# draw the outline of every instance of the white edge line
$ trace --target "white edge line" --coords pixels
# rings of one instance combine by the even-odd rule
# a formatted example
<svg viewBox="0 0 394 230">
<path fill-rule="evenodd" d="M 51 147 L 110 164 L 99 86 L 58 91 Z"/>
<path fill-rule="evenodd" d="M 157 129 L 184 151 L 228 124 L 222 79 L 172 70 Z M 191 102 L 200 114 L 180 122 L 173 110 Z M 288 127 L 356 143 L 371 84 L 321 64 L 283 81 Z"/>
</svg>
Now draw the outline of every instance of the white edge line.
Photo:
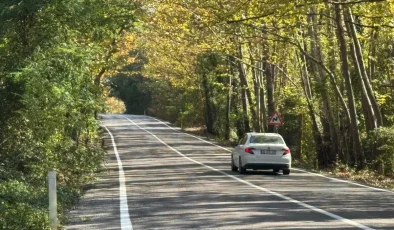
<svg viewBox="0 0 394 230">
<path fill-rule="evenodd" d="M 206 143 L 208 143 L 212 145 L 225 150 L 229 152 L 233 152 L 229 149 L 224 147 L 213 143 L 203 139 L 197 136 L 187 133 L 183 132 L 172 127 L 168 125 L 164 122 L 155 118 L 151 117 L 149 118 L 151 118 L 158 121 L 163 124 L 172 129 L 180 133 L 193 137 Z"/>
<path fill-rule="evenodd" d="M 143 128 L 130 119 L 125 116 L 120 115 L 142 130 L 148 133 L 154 137 L 160 142 L 181 156 L 195 163 L 205 167 L 211 170 L 222 174 L 237 181 L 245 184 L 257 189 L 278 197 L 293 203 L 297 204 L 306 208 L 330 217 L 361 229 L 368 230 L 372 230 L 374 229 L 354 221 L 350 220 L 329 212 L 297 200 L 291 198 L 276 192 L 274 192 L 263 187 L 261 187 L 237 177 L 205 164 L 188 157 L 177 150 L 170 146 L 159 138 L 154 134 L 147 130 Z"/>
<path fill-rule="evenodd" d="M 346 183 L 362 187 L 371 189 L 376 191 L 385 192 L 391 193 L 394 194 L 394 191 L 390 191 L 390 190 L 373 187 L 366 185 L 341 179 L 330 177 L 320 174 L 307 171 L 302 169 L 296 168 L 292 168 L 292 170 L 300 171 L 305 173 L 321 177 L 335 181 L 339 182 Z M 231 152 L 232 151 L 226 148 L 215 144 L 211 142 L 205 140 L 194 135 L 183 132 L 176 129 L 168 125 L 164 122 L 158 119 L 151 117 L 152 119 L 156 120 L 170 128 L 176 131 L 187 135 L 193 137 L 202 141 L 210 144 L 225 150 L 229 152 Z"/>
<path fill-rule="evenodd" d="M 127 197 L 126 187 L 125 182 L 125 175 L 123 169 L 122 163 L 118 152 L 114 138 L 112 134 L 107 127 L 103 125 L 104 128 L 106 129 L 110 136 L 116 157 L 118 165 L 119 173 L 119 189 L 120 195 L 119 193 L 120 207 L 120 213 L 121 229 L 124 230 L 133 230 L 132 224 L 130 219 L 129 212 Z"/>
</svg>

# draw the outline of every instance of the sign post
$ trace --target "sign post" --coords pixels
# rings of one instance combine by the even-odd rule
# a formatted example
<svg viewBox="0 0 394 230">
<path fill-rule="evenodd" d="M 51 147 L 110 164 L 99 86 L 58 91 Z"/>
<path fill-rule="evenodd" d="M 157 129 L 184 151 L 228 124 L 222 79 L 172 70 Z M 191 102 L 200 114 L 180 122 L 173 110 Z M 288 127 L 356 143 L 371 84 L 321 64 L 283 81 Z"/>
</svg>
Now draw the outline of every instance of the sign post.
<svg viewBox="0 0 394 230">
<path fill-rule="evenodd" d="M 281 118 L 279 113 L 275 111 L 270 117 L 268 121 L 268 125 L 273 125 L 274 127 L 275 132 L 278 133 L 278 128 L 279 126 L 283 126 L 283 122 Z"/>
<path fill-rule="evenodd" d="M 56 179 L 56 171 L 53 170 L 48 172 L 48 179 L 49 199 L 49 217 L 51 230 L 57 230 L 57 198 Z"/>
</svg>

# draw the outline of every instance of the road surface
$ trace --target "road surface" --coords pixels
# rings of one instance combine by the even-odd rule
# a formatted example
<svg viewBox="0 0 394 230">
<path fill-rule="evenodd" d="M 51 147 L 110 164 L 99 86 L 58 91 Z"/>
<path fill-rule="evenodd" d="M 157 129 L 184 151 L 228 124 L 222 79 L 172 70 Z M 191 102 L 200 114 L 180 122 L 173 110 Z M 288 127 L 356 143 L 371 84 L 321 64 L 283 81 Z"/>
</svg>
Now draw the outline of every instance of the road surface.
<svg viewBox="0 0 394 230">
<path fill-rule="evenodd" d="M 290 176 L 275 174 L 270 171 L 248 171 L 244 176 L 230 170 L 230 150 L 214 144 L 204 139 L 181 132 L 168 124 L 147 116 L 127 115 L 103 115 L 102 123 L 107 129 L 106 138 L 109 156 L 106 166 L 107 172 L 85 195 L 77 208 L 70 213 L 70 222 L 65 229 L 243 229 L 394 229 L 394 193 L 303 171 L 293 170 Z"/>
</svg>

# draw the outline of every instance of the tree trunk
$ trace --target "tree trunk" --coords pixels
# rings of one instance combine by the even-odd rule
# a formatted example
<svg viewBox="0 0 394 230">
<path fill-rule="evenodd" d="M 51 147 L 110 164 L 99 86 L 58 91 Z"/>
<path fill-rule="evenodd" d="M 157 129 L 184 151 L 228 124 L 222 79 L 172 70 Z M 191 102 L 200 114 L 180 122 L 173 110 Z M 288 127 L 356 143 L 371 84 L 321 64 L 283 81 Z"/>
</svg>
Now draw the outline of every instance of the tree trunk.
<svg viewBox="0 0 394 230">
<path fill-rule="evenodd" d="M 337 137 L 338 132 L 335 126 L 336 123 L 329 96 L 327 84 L 327 79 L 325 74 L 323 68 L 315 63 L 311 63 L 315 71 L 314 76 L 322 98 L 323 112 L 321 119 L 323 130 L 324 144 L 325 148 L 321 149 L 324 150 L 319 154 L 323 154 L 321 158 L 323 161 L 319 163 L 320 167 L 324 167 L 335 162 L 338 150 Z M 324 58 L 321 49 L 321 44 L 319 35 L 317 29 L 317 24 L 316 11 L 314 7 L 311 7 L 310 11 L 311 15 L 307 17 L 310 24 L 308 28 L 309 34 L 311 38 L 311 48 L 312 56 L 316 59 L 323 63 L 324 63 Z"/>
<path fill-rule="evenodd" d="M 260 84 L 259 79 L 257 75 L 257 71 L 259 71 L 254 67 L 256 64 L 256 63 L 253 57 L 253 54 L 250 49 L 251 45 L 250 43 L 249 46 L 249 52 L 250 60 L 252 68 L 252 76 L 254 89 L 255 101 L 256 107 L 255 105 L 256 115 L 256 120 L 253 121 L 255 130 L 256 132 L 260 132 L 261 130 L 261 128 L 260 123 L 261 125 L 260 116 L 257 114 L 260 114 Z"/>
<path fill-rule="evenodd" d="M 309 77 L 308 71 L 306 63 L 306 59 L 305 55 L 302 55 L 302 64 L 299 60 L 299 59 L 297 55 L 297 59 L 300 65 L 301 82 L 303 87 L 304 94 L 307 101 L 309 115 L 311 119 L 312 123 L 312 131 L 314 139 L 315 145 L 315 149 L 317 156 L 318 160 L 320 155 L 317 153 L 321 152 L 321 149 L 323 144 L 323 140 L 320 131 L 319 131 L 317 119 L 315 110 L 314 109 L 312 101 L 312 94 Z"/>
<path fill-rule="evenodd" d="M 204 91 L 205 100 L 206 124 L 207 132 L 210 133 L 214 134 L 215 133 L 213 127 L 214 120 L 213 111 L 212 105 L 210 99 L 210 92 L 209 88 L 208 81 L 206 74 L 204 74 L 206 73 L 202 74 L 202 84 Z"/>
<path fill-rule="evenodd" d="M 227 88 L 228 86 L 228 92 L 226 100 L 226 104 L 225 127 L 225 140 L 229 140 L 230 138 L 230 123 L 231 105 L 232 86 L 232 78 L 234 71 L 232 71 L 232 66 L 229 60 L 228 62 L 229 71 L 228 78 L 228 83 Z"/>
<path fill-rule="evenodd" d="M 372 81 L 376 78 L 374 77 L 375 69 L 375 62 L 377 61 L 373 60 L 376 58 L 376 41 L 378 37 L 379 31 L 377 28 L 371 31 L 371 39 L 369 43 L 370 45 L 369 52 L 368 67 L 369 79 L 371 83 L 371 87 L 373 88 L 373 86 Z"/>
<path fill-rule="evenodd" d="M 268 130 L 267 126 L 268 120 L 267 115 L 267 111 L 265 97 L 264 85 L 263 76 L 263 72 L 261 71 L 259 71 L 260 85 L 260 101 L 261 115 L 260 113 L 261 121 L 262 132 L 267 132 Z M 263 64 L 264 63 L 260 62 L 261 69 L 263 69 Z"/>
<path fill-rule="evenodd" d="M 368 132 L 376 128 L 377 126 L 375 114 L 368 96 L 362 75 L 362 72 L 360 64 L 360 60 L 359 60 L 357 55 L 356 54 L 356 50 L 354 42 L 350 42 L 350 53 L 353 61 L 354 67 L 357 73 L 360 87 L 362 105 L 366 129 Z M 346 24 L 348 31 L 351 31 L 351 27 L 350 23 L 346 23 Z M 352 33 L 349 33 L 349 36 L 352 40 Z"/>
<path fill-rule="evenodd" d="M 268 62 L 269 57 L 268 50 L 268 49 L 265 43 L 263 51 L 263 67 L 264 73 L 266 80 L 267 101 L 268 107 L 268 116 L 270 116 L 276 111 L 275 104 L 274 96 L 275 84 L 275 77 L 270 64 Z M 272 126 L 268 126 L 268 132 L 274 132 L 274 127 Z"/>
<path fill-rule="evenodd" d="M 357 116 L 353 90 L 352 83 L 349 71 L 349 66 L 348 62 L 346 42 L 344 34 L 343 21 L 341 13 L 340 5 L 335 3 L 335 19 L 337 27 L 337 39 L 339 44 L 342 72 L 345 82 L 346 90 L 348 99 L 349 109 L 351 121 L 351 127 L 350 127 L 352 135 L 353 143 L 353 153 L 355 160 L 356 158 L 356 163 L 364 164 L 364 155 L 362 151 L 361 139 L 359 134 Z"/>
<path fill-rule="evenodd" d="M 341 99 L 336 92 L 336 97 L 334 103 L 332 104 L 334 115 L 337 121 L 334 125 L 337 131 L 337 139 L 336 141 L 337 145 L 333 151 L 336 151 L 339 161 L 345 162 L 347 163 L 343 148 L 342 136 L 346 136 L 347 133 L 341 132 L 341 123 L 346 123 L 344 124 L 350 123 L 350 115 L 348 120 L 343 116 L 342 112 L 338 106 L 342 103 Z M 327 56 L 329 69 L 335 72 L 338 66 L 336 58 L 338 55 L 335 48 L 336 46 L 335 39 L 336 41 L 335 34 L 335 23 L 331 20 L 327 20 L 328 42 L 328 47 L 331 47 L 328 52 Z M 326 13 L 329 17 L 333 18 L 333 13 L 332 6 L 326 2 Z M 333 81 L 330 76 L 330 82 L 334 90 L 338 89 L 336 81 Z M 347 114 L 349 113 L 347 110 Z"/>
<path fill-rule="evenodd" d="M 243 57 L 241 44 L 239 47 L 239 59 L 238 64 L 239 70 L 239 74 L 241 85 L 243 90 L 243 94 L 245 94 L 247 98 L 248 103 L 249 102 L 253 125 L 254 130 L 257 130 L 258 126 L 258 122 L 257 115 L 252 97 L 249 87 L 248 83 L 245 69 L 244 64 L 240 61 Z M 246 106 L 246 110 L 247 108 L 249 106 Z M 247 129 L 250 130 L 250 127 Z"/>
<path fill-rule="evenodd" d="M 357 34 L 354 23 L 354 19 L 350 8 L 347 8 L 347 14 L 349 22 L 350 31 L 349 31 L 354 44 L 355 52 L 357 59 L 358 60 L 362 78 L 366 89 L 368 99 L 369 99 L 371 104 L 372 104 L 373 113 L 376 119 L 377 124 L 377 128 L 383 125 L 383 121 L 381 111 L 376 99 L 366 70 L 362 53 L 362 49 L 360 43 L 358 39 Z"/>
<path fill-rule="evenodd" d="M 296 149 L 294 159 L 300 160 L 301 158 L 302 148 L 303 130 L 303 114 L 299 114 L 298 117 L 298 121 L 299 125 L 297 138 L 298 138 L 297 148 Z"/>
</svg>

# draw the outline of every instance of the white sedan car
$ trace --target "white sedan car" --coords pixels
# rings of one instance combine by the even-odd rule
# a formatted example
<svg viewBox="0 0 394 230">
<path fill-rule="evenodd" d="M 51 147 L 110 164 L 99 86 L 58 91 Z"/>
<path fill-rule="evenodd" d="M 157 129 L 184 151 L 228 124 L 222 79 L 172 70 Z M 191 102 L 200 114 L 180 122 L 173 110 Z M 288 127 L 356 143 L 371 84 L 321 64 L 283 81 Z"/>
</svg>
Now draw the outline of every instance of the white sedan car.
<svg viewBox="0 0 394 230">
<path fill-rule="evenodd" d="M 291 167 L 291 155 L 290 150 L 287 146 L 281 135 L 274 133 L 246 133 L 240 140 L 238 144 L 232 152 L 231 165 L 232 172 L 239 170 L 240 173 L 245 173 L 247 169 L 251 169 L 255 170 L 260 169 L 272 169 L 276 173 L 282 170 L 284 175 L 289 175 Z"/>
</svg>

